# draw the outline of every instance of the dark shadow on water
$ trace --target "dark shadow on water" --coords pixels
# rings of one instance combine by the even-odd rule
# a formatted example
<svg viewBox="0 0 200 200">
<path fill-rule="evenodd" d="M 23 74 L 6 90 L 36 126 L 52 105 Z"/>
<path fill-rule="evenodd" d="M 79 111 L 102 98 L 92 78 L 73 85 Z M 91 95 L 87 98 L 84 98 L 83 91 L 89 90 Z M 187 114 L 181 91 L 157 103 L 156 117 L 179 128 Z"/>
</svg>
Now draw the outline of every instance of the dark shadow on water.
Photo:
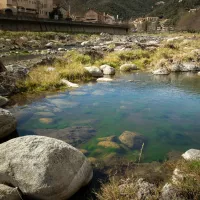
<svg viewBox="0 0 200 200">
<path fill-rule="evenodd" d="M 99 192 L 100 189 L 102 184 L 108 182 L 109 180 L 109 179 L 108 175 L 101 171 L 97 169 L 94 169 L 93 179 L 92 179 L 91 183 L 87 186 L 82 188 L 74 195 L 69 199 L 72 200 L 96 200 L 97 198 L 95 194 L 95 192 Z"/>
</svg>

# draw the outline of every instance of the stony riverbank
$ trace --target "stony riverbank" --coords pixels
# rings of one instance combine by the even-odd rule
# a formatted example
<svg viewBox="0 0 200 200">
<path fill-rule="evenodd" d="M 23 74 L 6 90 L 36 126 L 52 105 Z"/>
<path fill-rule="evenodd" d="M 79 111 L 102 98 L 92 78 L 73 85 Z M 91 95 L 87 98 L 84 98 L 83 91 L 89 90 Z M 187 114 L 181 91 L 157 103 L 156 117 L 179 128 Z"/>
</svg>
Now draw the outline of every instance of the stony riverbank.
<svg viewBox="0 0 200 200">
<path fill-rule="evenodd" d="M 19 60 L 17 64 L 12 62 L 8 65 L 0 64 L 0 108 L 0 133 L 0 141 L 10 140 L 0 145 L 0 172 L 0 191 L 4 194 L 1 198 L 10 199 L 20 199 L 20 194 L 23 198 L 52 199 L 66 199 L 75 193 L 83 186 L 87 185 L 92 177 L 92 169 L 89 163 L 93 162 L 93 168 L 99 172 L 116 177 L 116 170 L 122 171 L 118 175 L 116 180 L 101 186 L 102 192 L 93 195 L 101 199 L 149 199 L 153 198 L 158 199 L 195 199 L 199 199 L 199 150 L 190 150 L 183 155 L 184 160 L 179 158 L 174 162 L 158 163 L 154 165 L 150 163 L 146 164 L 126 163 L 128 161 L 114 161 L 113 165 L 107 166 L 91 157 L 89 162 L 84 155 L 79 151 L 65 142 L 47 137 L 31 136 L 9 140 L 12 136 L 16 137 L 17 120 L 9 111 L 4 109 L 9 101 L 9 97 L 17 93 L 42 93 L 48 91 L 54 91 L 79 87 L 81 83 L 90 80 L 101 82 L 115 82 L 115 73 L 134 73 L 138 70 L 152 71 L 154 77 L 162 75 L 163 81 L 169 73 L 188 72 L 199 73 L 200 65 L 199 35 L 185 34 L 175 35 L 138 35 L 116 36 L 105 34 L 88 36 L 90 35 L 73 36 L 64 34 L 53 35 L 55 34 L 38 35 L 34 33 L 28 33 L 24 36 L 17 34 L 15 36 L 1 33 L 3 47 L 1 48 L 3 57 L 9 58 L 13 52 L 22 52 L 27 49 L 32 49 L 27 54 L 39 54 L 43 57 L 26 60 Z M 118 138 L 114 135 L 98 139 L 98 146 L 102 148 L 129 149 L 140 149 L 145 140 L 143 136 L 126 130 Z M 62 140 L 62 132 L 68 132 L 67 142 L 73 145 L 80 143 L 79 129 L 69 128 L 58 131 Z M 58 104 L 73 107 L 75 102 L 64 102 L 59 100 Z M 51 123 L 50 118 L 40 118 L 42 123 Z M 89 131 L 92 138 L 95 131 L 91 129 L 87 130 L 84 129 L 80 131 Z M 51 136 L 55 135 L 54 130 L 46 129 Z M 71 50 L 67 49 L 67 45 L 73 45 L 75 49 Z M 126 180 L 120 176 L 128 172 Z M 140 175 L 133 178 L 133 171 Z M 137 80 L 128 80 L 129 84 Z M 152 173 L 152 180 L 147 176 Z M 183 184 L 179 184 L 180 180 L 184 180 Z M 41 171 L 33 170 L 38 167 Z M 121 165 L 115 168 L 116 163 Z M 85 139 L 91 138 L 86 135 Z M 74 136 L 70 137 L 73 132 Z M 163 176 L 166 172 L 167 176 Z"/>
</svg>

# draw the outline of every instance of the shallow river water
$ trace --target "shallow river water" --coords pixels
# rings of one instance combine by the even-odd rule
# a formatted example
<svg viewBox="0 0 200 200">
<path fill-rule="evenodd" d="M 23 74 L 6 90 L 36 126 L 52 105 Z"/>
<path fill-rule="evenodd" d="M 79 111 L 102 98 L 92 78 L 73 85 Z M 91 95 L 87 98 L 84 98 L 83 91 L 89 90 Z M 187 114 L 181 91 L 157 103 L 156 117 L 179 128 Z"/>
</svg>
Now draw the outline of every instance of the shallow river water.
<svg viewBox="0 0 200 200">
<path fill-rule="evenodd" d="M 99 138 L 111 136 L 119 136 L 125 131 L 132 131 L 142 134 L 145 138 L 142 162 L 163 161 L 169 152 L 174 151 L 178 151 L 182 152 L 191 148 L 200 148 L 200 75 L 188 73 L 179 74 L 175 73 L 168 76 L 153 76 L 150 73 L 140 72 L 131 74 L 118 74 L 114 77 L 115 81 L 108 83 L 87 83 L 72 91 L 61 92 L 54 95 L 48 95 L 43 98 L 24 104 L 18 101 L 10 110 L 15 113 L 18 121 L 18 126 L 17 128 L 19 135 L 36 134 L 54 137 L 70 142 L 78 148 L 87 150 L 87 157 L 107 159 L 118 156 L 132 161 L 138 157 L 139 151 L 123 147 L 118 140 L 114 141 L 121 147 L 117 148 L 108 146 L 104 147 L 99 145 Z"/>
</svg>

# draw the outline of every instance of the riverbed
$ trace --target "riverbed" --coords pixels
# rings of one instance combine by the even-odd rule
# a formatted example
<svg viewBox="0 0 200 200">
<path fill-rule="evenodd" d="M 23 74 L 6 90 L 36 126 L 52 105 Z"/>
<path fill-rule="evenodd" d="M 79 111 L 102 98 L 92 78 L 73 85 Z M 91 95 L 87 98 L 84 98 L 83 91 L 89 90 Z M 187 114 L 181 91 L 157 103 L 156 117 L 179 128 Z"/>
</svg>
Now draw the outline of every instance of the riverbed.
<svg viewBox="0 0 200 200">
<path fill-rule="evenodd" d="M 18 122 L 17 131 L 20 136 L 34 134 L 43 135 L 57 138 L 66 141 L 82 151 L 89 158 L 93 161 L 98 160 L 107 160 L 121 158 L 134 161 L 138 159 L 141 148 L 133 149 L 126 147 L 120 143 L 119 136 L 125 131 L 135 132 L 141 135 L 145 138 L 143 148 L 141 162 L 164 161 L 167 157 L 168 153 L 173 151 L 182 152 L 192 148 L 200 148 L 200 125 L 199 121 L 200 117 L 200 77 L 195 73 L 172 73 L 166 76 L 153 75 L 146 72 L 137 72 L 129 74 L 118 73 L 113 77 L 114 81 L 109 83 L 103 83 L 91 82 L 82 84 L 79 88 L 72 90 L 68 90 L 50 94 L 31 95 L 35 98 L 25 97 L 21 95 L 14 96 L 11 100 L 13 104 L 10 108 L 11 112 L 16 116 Z M 112 144 L 100 145 L 100 141 L 106 141 L 105 137 L 110 137 L 114 137 L 116 146 Z"/>
</svg>

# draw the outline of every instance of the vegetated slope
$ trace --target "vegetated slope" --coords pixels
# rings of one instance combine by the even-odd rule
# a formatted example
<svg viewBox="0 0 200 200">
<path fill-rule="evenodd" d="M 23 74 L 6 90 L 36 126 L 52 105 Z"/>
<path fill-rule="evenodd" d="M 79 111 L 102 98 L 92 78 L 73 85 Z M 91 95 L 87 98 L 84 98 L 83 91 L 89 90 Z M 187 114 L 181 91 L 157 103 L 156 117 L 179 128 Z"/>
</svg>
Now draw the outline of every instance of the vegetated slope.
<svg viewBox="0 0 200 200">
<path fill-rule="evenodd" d="M 65 0 L 69 5 L 70 3 L 72 13 L 81 14 L 79 13 L 84 13 L 87 9 L 91 8 L 96 10 L 100 12 L 105 12 L 115 16 L 120 16 L 118 17 L 125 20 L 127 19 L 139 17 L 144 16 L 148 13 L 152 11 L 152 6 L 159 0 Z"/>
<path fill-rule="evenodd" d="M 188 10 L 199 7 L 200 5 L 200 0 L 164 0 L 165 4 L 158 6 L 160 7 L 155 7 L 155 9 L 147 15 L 152 16 L 157 16 L 166 18 L 171 19 L 174 24 L 184 15 L 188 12 Z"/>
<path fill-rule="evenodd" d="M 186 31 L 194 32 L 198 31 L 199 33 L 200 29 L 200 10 L 196 11 L 198 12 L 190 13 L 188 12 L 183 15 L 177 23 L 177 30 Z"/>
</svg>

